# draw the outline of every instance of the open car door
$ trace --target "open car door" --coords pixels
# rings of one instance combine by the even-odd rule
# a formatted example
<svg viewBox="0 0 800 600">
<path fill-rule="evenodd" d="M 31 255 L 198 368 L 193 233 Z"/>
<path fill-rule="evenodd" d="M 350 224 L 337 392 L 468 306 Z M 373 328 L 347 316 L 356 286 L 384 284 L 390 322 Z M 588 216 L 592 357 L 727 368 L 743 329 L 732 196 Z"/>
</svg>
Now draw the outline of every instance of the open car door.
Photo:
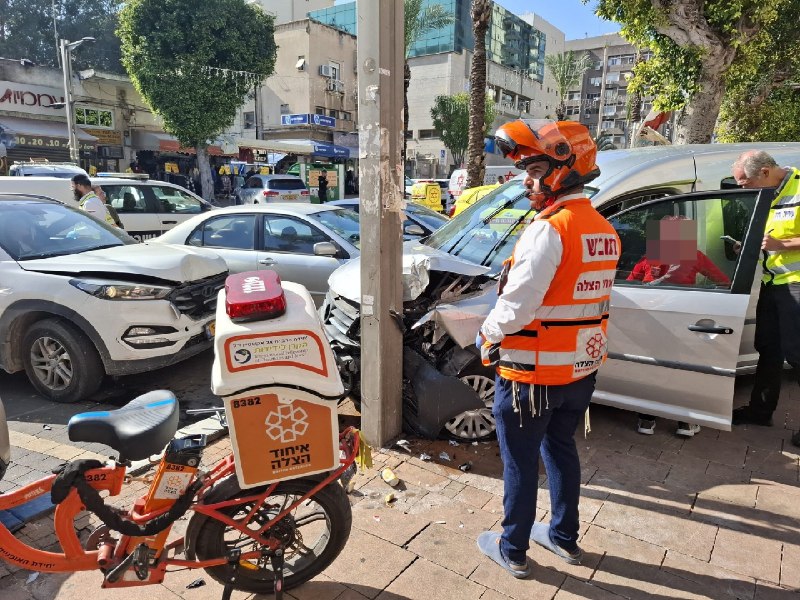
<svg viewBox="0 0 800 600">
<path fill-rule="evenodd" d="M 609 219 L 621 238 L 621 256 L 612 291 L 609 330 L 609 359 L 599 372 L 593 401 L 635 411 L 726 430 L 730 430 L 735 377 L 748 306 L 760 287 L 754 278 L 761 255 L 760 246 L 774 190 L 727 190 L 674 196 L 651 201 L 618 213 Z"/>
</svg>

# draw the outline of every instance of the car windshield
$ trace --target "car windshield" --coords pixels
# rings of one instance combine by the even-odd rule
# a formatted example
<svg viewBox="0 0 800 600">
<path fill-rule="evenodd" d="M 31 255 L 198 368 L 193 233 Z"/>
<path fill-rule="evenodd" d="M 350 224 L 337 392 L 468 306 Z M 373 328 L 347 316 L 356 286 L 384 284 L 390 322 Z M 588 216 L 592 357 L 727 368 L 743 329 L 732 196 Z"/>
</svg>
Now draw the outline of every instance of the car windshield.
<svg viewBox="0 0 800 600">
<path fill-rule="evenodd" d="M 360 248 L 360 236 L 359 215 L 354 211 L 344 208 L 318 212 L 310 215 L 310 217 L 327 227 L 343 238 L 347 240 L 355 246 Z"/>
<path fill-rule="evenodd" d="M 37 202 L 0 202 L 0 245 L 15 261 L 21 261 L 80 253 L 103 248 L 138 243 L 123 231 L 96 220 L 83 211 L 62 205 Z"/>
<path fill-rule="evenodd" d="M 489 275 L 497 275 L 502 267 L 502 263 L 511 253 L 516 242 L 525 226 L 531 221 L 535 213 L 532 209 L 520 179 L 494 190 L 456 216 L 428 238 L 424 243 L 429 246 L 474 263 L 490 267 Z"/>
<path fill-rule="evenodd" d="M 448 220 L 446 217 L 426 207 L 412 203 L 408 203 L 406 206 L 406 211 L 419 221 L 420 221 L 432 231 L 434 231 L 443 226 Z"/>
</svg>

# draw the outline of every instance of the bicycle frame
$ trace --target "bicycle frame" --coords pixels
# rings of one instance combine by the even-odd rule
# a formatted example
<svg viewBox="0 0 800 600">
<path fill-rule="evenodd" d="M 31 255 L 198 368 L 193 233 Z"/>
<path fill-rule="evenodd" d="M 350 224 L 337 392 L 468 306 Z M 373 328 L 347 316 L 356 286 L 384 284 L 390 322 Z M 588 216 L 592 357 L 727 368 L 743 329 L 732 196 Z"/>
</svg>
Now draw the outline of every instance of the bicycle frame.
<svg viewBox="0 0 800 600">
<path fill-rule="evenodd" d="M 75 517 L 85 509 L 76 490 L 72 489 L 67 498 L 55 507 L 54 528 L 63 553 L 55 553 L 33 548 L 18 539 L 0 523 L 0 558 L 26 569 L 48 572 L 69 572 L 99 569 L 108 570 L 121 563 L 136 540 L 147 540 L 150 552 L 156 557 L 146 580 L 125 576 L 114 582 L 104 580 L 102 588 L 139 586 L 163 582 L 168 567 L 205 568 L 228 564 L 228 557 L 202 561 L 174 559 L 169 556 L 171 550 L 184 548 L 186 539 L 182 537 L 166 544 L 171 525 L 161 532 L 145 539 L 122 535 L 115 543 L 105 543 L 97 550 L 84 550 L 74 526 Z M 278 543 L 264 536 L 265 532 L 303 502 L 334 481 L 354 462 L 360 442 L 358 431 L 349 426 L 340 435 L 340 449 L 344 454 L 339 467 L 330 473 L 306 494 L 287 507 L 257 531 L 247 528 L 260 507 L 275 490 L 278 483 L 270 484 L 264 492 L 210 504 L 201 504 L 202 499 L 215 483 L 235 473 L 234 456 L 228 455 L 205 474 L 202 486 L 195 496 L 194 511 L 220 521 L 250 537 L 258 544 L 271 550 L 278 548 Z M 84 478 L 96 490 L 107 490 L 111 496 L 119 495 L 125 482 L 126 466 L 118 464 L 87 471 Z M 13 508 L 50 492 L 56 476 L 52 475 L 7 494 L 0 495 L 0 510 Z M 136 508 L 144 506 L 145 495 L 138 500 L 127 515 L 128 519 L 140 524 L 145 524 L 169 510 L 170 505 L 145 514 L 139 514 Z M 254 507 L 244 520 L 235 521 L 220 511 L 226 507 L 253 502 Z M 258 559 L 264 556 L 260 550 L 241 554 L 240 560 Z M 148 493 L 154 488 L 155 480 L 148 489 Z"/>
</svg>

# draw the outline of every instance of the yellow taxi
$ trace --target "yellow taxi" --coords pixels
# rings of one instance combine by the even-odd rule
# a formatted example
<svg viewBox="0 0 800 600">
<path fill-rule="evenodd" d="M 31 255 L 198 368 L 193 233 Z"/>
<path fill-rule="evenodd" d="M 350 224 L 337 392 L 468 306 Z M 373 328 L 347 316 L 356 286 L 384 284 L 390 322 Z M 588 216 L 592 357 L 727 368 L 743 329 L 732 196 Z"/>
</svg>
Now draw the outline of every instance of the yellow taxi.
<svg viewBox="0 0 800 600">
<path fill-rule="evenodd" d="M 438 183 L 432 180 L 424 180 L 416 182 L 411 188 L 411 201 L 426 207 L 436 212 L 440 213 L 444 212 L 441 196 L 441 188 Z"/>
<path fill-rule="evenodd" d="M 500 184 L 493 184 L 491 185 L 484 185 L 466 189 L 461 193 L 451 209 L 451 217 L 455 216 L 476 202 L 490 192 L 500 186 Z"/>
</svg>

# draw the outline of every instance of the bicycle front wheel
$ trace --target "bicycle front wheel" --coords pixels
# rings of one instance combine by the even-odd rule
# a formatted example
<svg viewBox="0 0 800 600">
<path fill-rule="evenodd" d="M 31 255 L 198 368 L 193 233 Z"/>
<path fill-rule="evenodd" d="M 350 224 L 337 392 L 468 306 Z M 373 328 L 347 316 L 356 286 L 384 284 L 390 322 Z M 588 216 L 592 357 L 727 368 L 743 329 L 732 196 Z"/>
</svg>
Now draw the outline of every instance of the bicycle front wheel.
<svg viewBox="0 0 800 600">
<path fill-rule="evenodd" d="M 328 567 L 340 553 L 349 537 L 352 521 L 352 511 L 346 494 L 339 482 L 333 482 L 299 505 L 267 531 L 265 535 L 279 540 L 284 550 L 284 590 L 291 589 L 311 579 Z M 197 558 L 203 560 L 225 557 L 231 548 L 239 548 L 243 554 L 262 548 L 255 540 L 217 520 L 207 519 L 198 531 L 194 540 L 194 546 Z M 296 479 L 280 483 L 257 511 L 249 527 L 257 530 L 291 505 L 317 485 L 318 481 L 310 479 Z M 240 561 L 235 588 L 246 592 L 269 594 L 274 592 L 274 576 L 269 559 Z M 250 502 L 220 510 L 236 521 L 243 520 L 255 506 Z M 228 567 L 224 565 L 205 569 L 212 578 L 224 584 L 229 574 Z M 260 489 L 238 490 L 224 498 L 215 498 L 215 503 L 256 494 Z"/>
</svg>

